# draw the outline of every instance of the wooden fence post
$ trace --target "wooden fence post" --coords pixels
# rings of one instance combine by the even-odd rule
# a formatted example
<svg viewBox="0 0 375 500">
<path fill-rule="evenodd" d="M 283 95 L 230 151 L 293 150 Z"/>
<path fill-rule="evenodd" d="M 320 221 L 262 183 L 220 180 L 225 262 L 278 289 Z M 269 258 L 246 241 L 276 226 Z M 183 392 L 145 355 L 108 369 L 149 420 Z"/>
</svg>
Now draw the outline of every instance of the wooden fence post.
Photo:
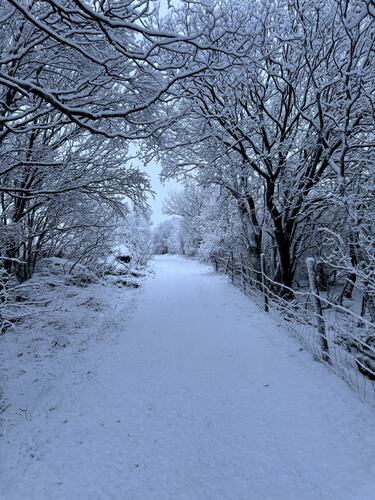
<svg viewBox="0 0 375 500">
<path fill-rule="evenodd" d="M 231 252 L 231 280 L 233 284 L 234 282 L 234 255 L 232 250 Z"/>
<path fill-rule="evenodd" d="M 261 274 L 261 279 L 262 291 L 264 299 L 264 308 L 265 312 L 269 312 L 268 298 L 268 294 L 266 289 L 265 280 L 265 273 L 264 268 L 265 270 L 264 261 L 264 256 L 263 252 L 260 256 Z"/>
<path fill-rule="evenodd" d="M 315 269 L 315 259 L 311 257 L 306 259 L 306 263 L 312 299 L 314 310 L 315 321 L 319 336 L 321 351 L 322 349 L 322 360 L 326 362 L 330 363 L 329 348 L 326 334 L 325 325 L 321 303 L 318 290 Z"/>
<path fill-rule="evenodd" d="M 246 293 L 247 289 L 246 274 L 246 270 L 244 265 L 242 262 L 241 266 L 241 270 L 242 286 L 243 292 Z"/>
<path fill-rule="evenodd" d="M 224 274 L 226 274 L 226 276 L 229 272 L 229 260 L 230 260 L 229 256 L 228 256 L 225 263 Z"/>
</svg>

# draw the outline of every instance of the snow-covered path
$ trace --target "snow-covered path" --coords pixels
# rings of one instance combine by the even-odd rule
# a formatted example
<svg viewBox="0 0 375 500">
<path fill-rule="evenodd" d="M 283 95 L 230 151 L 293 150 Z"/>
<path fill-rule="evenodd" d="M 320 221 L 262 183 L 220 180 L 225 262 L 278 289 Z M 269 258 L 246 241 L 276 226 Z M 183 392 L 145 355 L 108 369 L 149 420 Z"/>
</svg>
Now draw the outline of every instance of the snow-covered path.
<svg viewBox="0 0 375 500">
<path fill-rule="evenodd" d="M 158 257 L 155 262 L 156 275 L 148 280 L 141 295 L 141 302 L 116 343 L 97 347 L 81 367 L 80 377 L 67 374 L 66 379 L 60 381 L 61 404 L 58 410 L 36 416 L 11 436 L 12 443 L 7 445 L 7 466 L 2 450 L 3 499 L 50 500 L 54 499 L 93 500 L 293 500 L 297 499 L 370 500 L 375 496 L 375 420 L 373 410 L 363 404 L 347 386 L 305 352 L 301 352 L 298 344 L 236 289 L 206 267 L 181 257 Z M 33 460 L 27 460 L 18 452 L 26 432 L 35 451 Z"/>
</svg>

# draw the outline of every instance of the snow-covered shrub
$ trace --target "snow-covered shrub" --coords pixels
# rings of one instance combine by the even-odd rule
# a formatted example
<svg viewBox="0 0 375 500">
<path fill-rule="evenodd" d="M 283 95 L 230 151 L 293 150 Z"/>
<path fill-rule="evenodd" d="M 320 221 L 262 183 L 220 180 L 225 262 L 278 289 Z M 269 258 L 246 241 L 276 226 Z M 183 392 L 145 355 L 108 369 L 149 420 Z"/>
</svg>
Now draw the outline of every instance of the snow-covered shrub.
<svg viewBox="0 0 375 500">
<path fill-rule="evenodd" d="M 127 269 L 138 269 L 147 265 L 153 254 L 152 239 L 152 230 L 149 213 L 133 211 L 127 214 L 117 234 L 117 239 L 118 243 L 115 248 L 113 253 L 120 264 Z"/>
</svg>

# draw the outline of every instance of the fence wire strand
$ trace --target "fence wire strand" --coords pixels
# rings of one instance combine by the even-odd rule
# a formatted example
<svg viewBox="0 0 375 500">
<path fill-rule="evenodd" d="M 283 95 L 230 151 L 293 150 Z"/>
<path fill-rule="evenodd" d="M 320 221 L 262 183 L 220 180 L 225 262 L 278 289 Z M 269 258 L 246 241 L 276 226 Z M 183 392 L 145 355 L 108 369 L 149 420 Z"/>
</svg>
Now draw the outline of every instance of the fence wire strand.
<svg viewBox="0 0 375 500">
<path fill-rule="evenodd" d="M 341 377 L 365 400 L 371 404 L 375 404 L 375 324 L 368 319 L 339 304 L 336 304 L 310 289 L 292 289 L 272 279 L 263 272 L 243 263 L 241 258 L 234 256 L 227 258 L 215 257 L 215 268 L 220 272 L 227 274 L 234 285 L 240 287 L 243 292 L 254 300 L 258 306 L 267 312 L 275 319 L 286 327 L 316 359 L 325 363 L 337 374 Z M 314 299 L 319 301 L 321 309 L 321 314 L 316 313 L 313 303 Z"/>
</svg>

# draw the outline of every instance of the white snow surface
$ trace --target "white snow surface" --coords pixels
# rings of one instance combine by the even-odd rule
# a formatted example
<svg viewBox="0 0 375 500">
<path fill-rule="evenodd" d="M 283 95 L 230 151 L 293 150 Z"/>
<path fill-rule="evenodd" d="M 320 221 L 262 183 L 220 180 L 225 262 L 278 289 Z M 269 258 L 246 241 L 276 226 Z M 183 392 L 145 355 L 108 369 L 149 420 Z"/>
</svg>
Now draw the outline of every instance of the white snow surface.
<svg viewBox="0 0 375 500">
<path fill-rule="evenodd" d="M 347 385 L 300 348 L 299 344 L 237 289 L 207 267 L 179 256 L 161 256 L 154 260 L 155 274 L 146 280 L 141 290 L 120 293 L 135 293 L 138 304 L 135 313 L 117 319 L 118 307 L 107 313 L 111 319 L 104 336 L 98 336 L 83 353 L 57 354 L 58 360 L 39 359 L 38 374 L 47 385 L 26 415 L 9 422 L 0 439 L 0 498 L 8 500 L 50 500 L 54 499 L 93 500 L 313 500 L 369 500 L 375 498 L 375 421 L 373 408 L 365 405 Z M 12 409 L 18 404 L 20 384 L 14 383 Z M 54 378 L 48 372 L 58 365 L 60 369 Z"/>
</svg>

